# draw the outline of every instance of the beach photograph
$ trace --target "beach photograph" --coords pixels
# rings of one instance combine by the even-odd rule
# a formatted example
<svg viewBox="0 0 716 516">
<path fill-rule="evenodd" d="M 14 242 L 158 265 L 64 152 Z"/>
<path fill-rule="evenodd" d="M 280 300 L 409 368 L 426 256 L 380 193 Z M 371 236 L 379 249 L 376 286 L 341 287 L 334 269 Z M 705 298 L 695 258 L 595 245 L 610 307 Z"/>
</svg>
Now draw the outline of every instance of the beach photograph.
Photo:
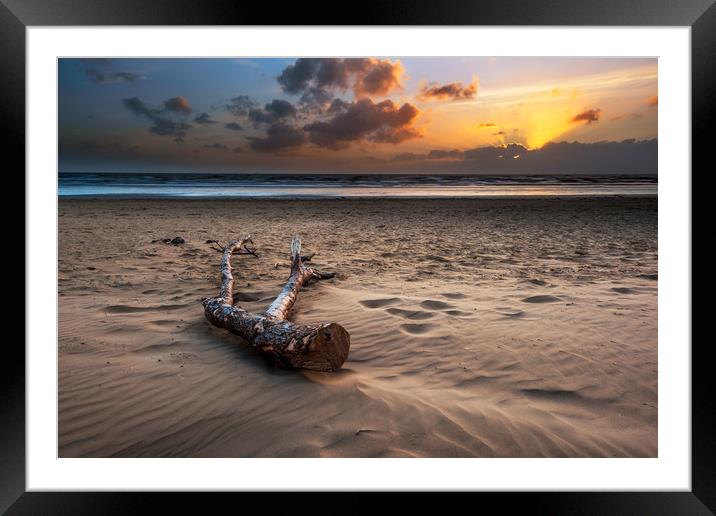
<svg viewBox="0 0 716 516">
<path fill-rule="evenodd" d="M 540 57 L 288 57 L 264 58 L 58 58 L 58 348 L 58 457 L 497 458 L 658 458 L 658 60 L 654 58 Z"/>
</svg>

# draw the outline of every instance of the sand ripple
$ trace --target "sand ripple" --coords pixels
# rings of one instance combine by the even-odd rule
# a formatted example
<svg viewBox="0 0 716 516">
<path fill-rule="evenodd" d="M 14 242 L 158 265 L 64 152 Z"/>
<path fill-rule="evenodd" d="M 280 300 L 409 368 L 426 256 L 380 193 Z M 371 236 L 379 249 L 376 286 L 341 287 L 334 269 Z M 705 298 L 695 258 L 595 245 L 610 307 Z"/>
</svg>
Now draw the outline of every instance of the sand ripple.
<svg viewBox="0 0 716 516">
<path fill-rule="evenodd" d="M 59 454 L 63 457 L 650 457 L 657 455 L 657 278 L 656 199 L 508 201 L 482 199 L 470 201 L 188 201 L 60 201 L 59 322 Z M 351 333 L 352 348 L 344 369 L 335 374 L 283 371 L 271 367 L 239 339 L 206 323 L 199 298 L 216 294 L 218 254 L 203 243 L 208 239 L 225 239 L 246 233 L 254 234 L 261 258 L 237 257 L 237 303 L 250 310 L 261 310 L 278 291 L 288 275 L 287 245 L 298 221 L 314 266 L 338 272 L 338 278 L 305 288 L 292 316 L 296 322 L 337 321 Z M 177 234 L 187 239 L 183 246 L 165 246 L 151 240 Z"/>
</svg>

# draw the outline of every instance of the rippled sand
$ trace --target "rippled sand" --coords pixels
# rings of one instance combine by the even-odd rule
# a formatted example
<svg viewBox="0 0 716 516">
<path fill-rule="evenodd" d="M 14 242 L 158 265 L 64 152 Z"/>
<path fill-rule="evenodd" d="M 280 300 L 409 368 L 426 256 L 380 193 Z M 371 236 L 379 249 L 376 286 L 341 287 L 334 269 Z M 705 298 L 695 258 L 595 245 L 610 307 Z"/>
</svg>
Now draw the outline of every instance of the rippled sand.
<svg viewBox="0 0 716 516">
<path fill-rule="evenodd" d="M 340 200 L 302 201 L 260 200 L 59 200 L 59 456 L 202 457 L 288 456 L 548 457 L 657 456 L 657 202 L 655 198 L 606 199 Z M 338 272 L 338 278 L 311 285 L 299 297 L 293 320 L 305 322 L 340 322 L 351 334 L 351 353 L 342 371 L 332 374 L 272 369 L 239 338 L 213 327 L 204 320 L 200 298 L 217 293 L 219 254 L 204 243 L 208 239 L 224 240 L 252 233 L 261 258 L 236 257 L 238 303 L 252 311 L 267 307 L 287 276 L 290 237 L 299 232 L 316 268 Z M 176 246 L 151 241 L 181 235 L 187 243 Z"/>
</svg>

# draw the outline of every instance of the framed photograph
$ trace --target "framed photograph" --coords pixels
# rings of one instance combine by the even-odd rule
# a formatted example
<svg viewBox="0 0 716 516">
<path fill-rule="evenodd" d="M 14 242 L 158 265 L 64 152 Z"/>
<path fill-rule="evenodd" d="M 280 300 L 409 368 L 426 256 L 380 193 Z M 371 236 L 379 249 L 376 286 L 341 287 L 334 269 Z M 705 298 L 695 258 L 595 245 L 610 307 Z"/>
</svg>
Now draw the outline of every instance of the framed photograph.
<svg viewBox="0 0 716 516">
<path fill-rule="evenodd" d="M 716 10 L 710 1 L 644 6 L 638 2 L 488 3 L 366 10 L 345 26 L 240 5 L 56 2 L 4 0 L 0 7 L 7 156 L 17 155 L 16 188 L 25 190 L 25 350 L 17 350 L 3 393 L 2 509 L 11 514 L 125 512 L 147 494 L 86 494 L 93 491 L 530 491 L 505 503 L 526 503 L 542 512 L 704 514 L 714 510 L 713 421 L 707 360 L 691 339 L 692 170 L 705 154 L 706 124 L 713 112 Z M 18 218 L 9 203 L 4 216 Z"/>
</svg>

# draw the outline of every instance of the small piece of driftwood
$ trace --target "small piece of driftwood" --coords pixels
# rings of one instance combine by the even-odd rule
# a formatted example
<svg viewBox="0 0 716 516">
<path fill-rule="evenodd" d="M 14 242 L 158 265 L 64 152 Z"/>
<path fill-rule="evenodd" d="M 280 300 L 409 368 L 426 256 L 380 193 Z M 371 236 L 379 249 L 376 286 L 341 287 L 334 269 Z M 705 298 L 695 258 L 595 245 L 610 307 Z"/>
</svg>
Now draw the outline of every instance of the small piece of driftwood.
<svg viewBox="0 0 716 516">
<path fill-rule="evenodd" d="M 262 314 L 252 313 L 233 305 L 233 295 L 234 279 L 232 274 L 231 259 L 233 254 L 246 254 L 247 244 L 252 243 L 250 237 L 233 241 L 224 247 L 220 268 L 222 280 L 218 297 L 203 299 L 205 317 L 215 326 L 226 329 L 248 341 L 253 347 L 279 365 L 288 368 L 301 368 L 322 371 L 335 371 L 343 365 L 349 353 L 350 341 L 349 333 L 339 324 L 334 323 L 311 325 L 299 325 L 286 320 L 289 311 L 295 302 L 301 287 L 313 279 L 324 279 L 334 277 L 333 273 L 321 273 L 304 265 L 301 254 L 301 240 L 297 235 L 291 243 L 291 273 L 283 289 L 267 309 Z"/>
</svg>

